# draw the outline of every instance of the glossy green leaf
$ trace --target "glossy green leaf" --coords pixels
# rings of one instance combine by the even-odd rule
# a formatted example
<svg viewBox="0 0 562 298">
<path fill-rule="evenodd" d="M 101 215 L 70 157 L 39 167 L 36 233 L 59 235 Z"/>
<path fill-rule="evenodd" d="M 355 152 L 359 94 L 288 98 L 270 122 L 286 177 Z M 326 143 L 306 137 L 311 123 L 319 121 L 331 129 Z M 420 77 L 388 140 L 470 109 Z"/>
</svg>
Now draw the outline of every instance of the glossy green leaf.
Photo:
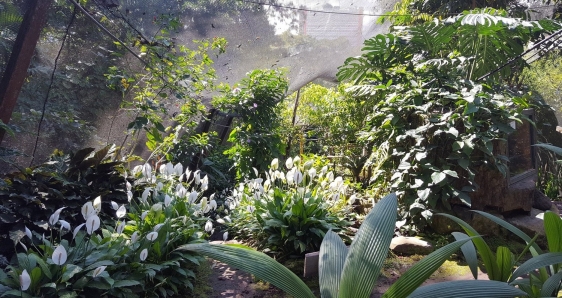
<svg viewBox="0 0 562 298">
<path fill-rule="evenodd" d="M 549 252 L 562 252 L 562 218 L 561 220 L 558 214 L 548 211 L 544 215 L 544 222 L 545 232 L 548 244 Z"/>
<path fill-rule="evenodd" d="M 325 235 L 320 247 L 319 256 L 319 279 L 321 296 L 324 298 L 334 298 L 338 297 L 339 286 L 340 286 L 341 275 L 346 258 L 348 254 L 348 249 L 344 243 L 338 235 L 330 230 Z"/>
<path fill-rule="evenodd" d="M 470 269 L 473 275 L 474 279 L 478 279 L 478 264 L 477 253 L 473 243 L 472 242 L 468 242 L 461 246 L 461 250 Z M 457 241 L 470 238 L 469 236 L 463 233 L 457 232 L 453 232 L 452 234 Z"/>
<path fill-rule="evenodd" d="M 502 281 L 507 281 L 509 278 L 512 272 L 513 266 L 513 256 L 510 250 L 506 247 L 501 246 L 497 248 L 496 257 L 496 259 L 500 273 L 499 273 Z"/>
<path fill-rule="evenodd" d="M 230 265 L 234 267 L 252 274 L 258 278 L 269 282 L 273 285 L 293 296 L 298 298 L 303 297 L 315 297 L 314 295 L 302 280 L 287 268 L 263 253 L 248 249 L 224 245 L 218 245 L 206 243 L 200 244 L 190 244 L 181 246 L 177 249 L 197 252 Z"/>
<path fill-rule="evenodd" d="M 357 298 L 368 297 L 375 285 L 384 261 L 387 256 L 391 240 L 394 234 L 397 212 L 396 213 L 398 201 L 396 195 L 393 193 L 386 196 L 380 200 L 366 217 L 349 249 L 348 255 L 344 265 L 340 287 L 339 297 L 352 297 Z"/>
<path fill-rule="evenodd" d="M 453 242 L 433 252 L 414 265 L 397 280 L 388 290 L 383 296 L 383 298 L 398 297 L 405 297 L 410 294 L 425 281 L 456 251 L 462 246 L 470 241 L 472 239 L 467 237 L 467 238 Z"/>
<path fill-rule="evenodd" d="M 543 284 L 541 290 L 541 296 L 544 297 L 549 297 L 554 296 L 556 297 L 558 293 L 558 290 L 560 290 L 560 284 L 562 280 L 562 272 L 559 272 L 549 277 Z"/>
<path fill-rule="evenodd" d="M 513 273 L 508 282 L 513 282 L 517 278 L 529 273 L 530 272 L 537 269 L 548 266 L 562 263 L 562 252 L 558 252 L 554 253 L 546 253 L 532 258 L 520 265 Z"/>
<path fill-rule="evenodd" d="M 502 277 L 499 274 L 499 269 L 497 265 L 495 256 L 486 243 L 482 238 L 478 237 L 473 239 L 473 243 L 474 243 L 487 271 L 488 276 L 490 280 L 498 280 Z M 476 236 L 480 236 L 469 224 L 458 218 L 454 216 L 447 214 L 440 213 L 439 216 L 444 216 L 454 221 L 462 227 L 468 235 L 472 237 Z"/>
<path fill-rule="evenodd" d="M 407 297 L 416 298 L 480 298 L 478 297 L 486 298 L 495 297 L 493 298 L 508 297 L 517 297 L 526 296 L 526 293 L 504 282 L 495 281 L 473 280 L 464 280 L 460 281 L 453 281 L 438 283 L 421 287 L 417 289 L 410 295 Z"/>
</svg>

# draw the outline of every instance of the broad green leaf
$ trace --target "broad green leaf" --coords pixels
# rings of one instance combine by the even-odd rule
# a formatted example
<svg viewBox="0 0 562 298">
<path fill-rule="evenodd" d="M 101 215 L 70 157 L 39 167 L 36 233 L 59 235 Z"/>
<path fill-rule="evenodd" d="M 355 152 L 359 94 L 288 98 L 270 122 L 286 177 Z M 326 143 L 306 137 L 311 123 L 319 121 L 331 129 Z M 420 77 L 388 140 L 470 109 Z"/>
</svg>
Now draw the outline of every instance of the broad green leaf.
<svg viewBox="0 0 562 298">
<path fill-rule="evenodd" d="M 32 298 L 34 297 L 26 293 L 19 290 L 10 290 L 3 293 L 2 297 L 15 297 L 28 298 Z"/>
<path fill-rule="evenodd" d="M 478 264 L 477 253 L 473 243 L 472 242 L 468 242 L 461 246 L 461 250 L 475 280 L 478 279 Z M 453 232 L 452 234 L 457 241 L 470 238 L 469 236 L 463 233 L 457 232 Z"/>
<path fill-rule="evenodd" d="M 141 285 L 142 284 L 138 281 L 134 280 L 117 280 L 119 281 L 115 281 L 114 285 L 113 283 L 113 288 L 124 287 L 128 287 L 137 285 Z"/>
<path fill-rule="evenodd" d="M 481 257 L 485 267 L 487 271 L 488 276 L 490 280 L 498 280 L 502 277 L 499 276 L 499 269 L 496 262 L 496 258 L 486 243 L 482 238 L 479 237 L 472 240 L 477 249 L 477 250 Z M 476 236 L 480 236 L 469 224 L 458 218 L 454 216 L 447 214 L 440 213 L 438 215 L 446 217 L 454 221 L 462 227 L 468 235 L 472 237 Z"/>
<path fill-rule="evenodd" d="M 554 253 L 547 253 L 534 257 L 520 265 L 513 273 L 508 282 L 513 282 L 517 278 L 522 276 L 534 270 L 544 267 L 556 264 L 562 263 L 562 252 L 558 252 Z"/>
<path fill-rule="evenodd" d="M 446 174 L 442 172 L 434 172 L 431 176 L 432 180 L 434 184 L 438 184 L 444 180 L 446 179 Z"/>
<path fill-rule="evenodd" d="M 483 216 L 499 225 L 513 233 L 519 237 L 523 240 L 528 244 L 532 243 L 529 249 L 533 256 L 537 256 L 543 253 L 539 246 L 531 240 L 533 239 L 516 227 L 502 219 L 488 213 L 482 211 L 474 210 L 472 211 Z"/>
<path fill-rule="evenodd" d="M 561 220 L 558 214 L 548 211 L 544 215 L 544 224 L 545 232 L 548 244 L 549 252 L 562 252 L 562 218 Z"/>
<path fill-rule="evenodd" d="M 340 284 L 342 270 L 348 253 L 348 249 L 344 243 L 338 235 L 330 230 L 325 235 L 321 244 L 319 254 L 319 279 L 321 296 L 324 298 L 337 298 Z"/>
<path fill-rule="evenodd" d="M 344 265 L 340 287 L 339 297 L 352 297 L 357 298 L 368 297 L 375 285 L 384 261 L 387 256 L 391 240 L 394 234 L 394 230 L 397 214 L 397 196 L 393 193 L 386 196 L 380 200 L 366 217 L 349 249 L 348 255 Z"/>
<path fill-rule="evenodd" d="M 478 297 L 487 298 L 492 297 L 496 298 L 503 297 L 519 297 L 526 296 L 526 293 L 504 282 L 495 281 L 473 280 L 462 280 L 460 281 L 453 281 L 438 283 L 420 287 L 413 292 L 409 297 L 414 298 L 480 298 Z"/>
<path fill-rule="evenodd" d="M 431 253 L 413 266 L 398 279 L 388 290 L 383 296 L 383 298 L 398 297 L 406 297 L 410 294 L 424 282 L 456 251 L 462 246 L 470 241 L 470 238 L 467 238 L 453 242 Z"/>
<path fill-rule="evenodd" d="M 248 249 L 223 245 L 218 245 L 206 243 L 200 244 L 190 244 L 181 246 L 177 249 L 197 252 L 230 265 L 254 275 L 258 278 L 266 281 L 295 297 L 315 297 L 311 291 L 302 280 L 287 268 L 263 253 Z"/>
<path fill-rule="evenodd" d="M 497 248 L 496 259 L 500 272 L 501 280 L 506 282 L 509 278 L 512 272 L 513 264 L 513 257 L 511 251 L 506 247 L 500 246 Z"/>
<path fill-rule="evenodd" d="M 64 267 L 66 267 L 61 279 L 62 282 L 66 282 L 76 274 L 82 271 L 82 268 L 76 265 L 71 264 L 68 264 Z"/>
<path fill-rule="evenodd" d="M 34 258 L 37 263 L 40 267 L 42 271 L 42 272 L 48 279 L 52 279 L 52 275 L 50 269 L 42 258 L 35 254 L 30 254 L 29 257 Z"/>
<path fill-rule="evenodd" d="M 546 149 L 551 151 L 557 154 L 562 156 L 562 148 L 555 146 L 547 144 L 541 143 L 533 145 L 534 146 Z"/>
<path fill-rule="evenodd" d="M 544 297 L 550 297 L 553 295 L 555 296 L 559 293 L 554 291 L 559 290 L 560 284 L 562 280 L 562 272 L 559 272 L 549 277 L 543 284 L 541 290 L 541 296 Z"/>
</svg>

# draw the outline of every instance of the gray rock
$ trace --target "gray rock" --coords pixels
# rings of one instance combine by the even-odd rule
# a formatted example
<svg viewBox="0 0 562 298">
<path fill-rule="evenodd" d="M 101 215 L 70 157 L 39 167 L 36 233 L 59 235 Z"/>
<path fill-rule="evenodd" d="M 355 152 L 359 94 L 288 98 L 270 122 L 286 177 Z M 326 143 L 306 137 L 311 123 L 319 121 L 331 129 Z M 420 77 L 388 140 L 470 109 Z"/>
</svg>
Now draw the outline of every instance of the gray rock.
<svg viewBox="0 0 562 298">
<path fill-rule="evenodd" d="M 544 215 L 544 211 L 537 209 L 532 208 L 530 215 L 520 215 L 508 218 L 506 220 L 513 225 L 525 232 L 528 236 L 533 237 L 537 234 L 542 235 L 540 236 L 545 236 L 544 227 L 544 220 L 543 222 Z"/>
<path fill-rule="evenodd" d="M 533 196 L 533 203 L 532 207 L 543 211 L 550 210 L 553 204 L 552 205 L 552 200 L 540 191 L 539 190 L 535 190 Z"/>
<path fill-rule="evenodd" d="M 502 233 L 502 227 L 496 223 L 485 217 L 477 213 L 473 213 L 473 218 L 469 223 L 479 234 L 484 235 L 491 235 L 500 236 Z M 487 212 L 501 219 L 506 219 L 500 214 L 496 214 L 489 212 Z"/>
<path fill-rule="evenodd" d="M 428 242 L 424 240 L 414 237 L 407 237 L 399 236 L 401 237 L 396 237 L 392 239 L 391 243 L 390 248 L 394 253 L 402 255 L 412 255 L 416 254 L 425 255 L 431 253 L 433 250 L 433 246 Z"/>
</svg>

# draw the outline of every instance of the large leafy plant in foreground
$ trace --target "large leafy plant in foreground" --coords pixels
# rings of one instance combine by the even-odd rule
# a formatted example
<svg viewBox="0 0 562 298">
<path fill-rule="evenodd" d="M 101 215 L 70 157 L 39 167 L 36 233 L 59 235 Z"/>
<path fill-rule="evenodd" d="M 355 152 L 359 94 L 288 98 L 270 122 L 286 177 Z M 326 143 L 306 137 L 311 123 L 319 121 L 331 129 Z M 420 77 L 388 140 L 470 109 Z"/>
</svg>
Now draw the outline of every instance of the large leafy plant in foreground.
<svg viewBox="0 0 562 298">
<path fill-rule="evenodd" d="M 393 236 L 397 212 L 397 199 L 395 194 L 389 194 L 377 203 L 366 218 L 355 239 L 348 250 L 341 239 L 331 231 L 327 233 L 321 245 L 319 258 L 320 288 L 322 297 L 360 298 L 369 296 L 373 289 L 388 252 L 390 243 Z M 385 293 L 384 297 L 510 297 L 525 295 L 525 293 L 505 283 L 496 281 L 460 281 L 440 283 L 418 288 L 450 255 L 466 243 L 471 238 L 466 238 L 443 247 L 429 255 L 410 269 Z M 179 249 L 198 252 L 253 274 L 258 278 L 265 280 L 296 297 L 315 297 L 312 291 L 293 273 L 279 263 L 262 253 L 236 245 L 217 245 L 207 244 L 191 244 L 180 247 Z"/>
</svg>

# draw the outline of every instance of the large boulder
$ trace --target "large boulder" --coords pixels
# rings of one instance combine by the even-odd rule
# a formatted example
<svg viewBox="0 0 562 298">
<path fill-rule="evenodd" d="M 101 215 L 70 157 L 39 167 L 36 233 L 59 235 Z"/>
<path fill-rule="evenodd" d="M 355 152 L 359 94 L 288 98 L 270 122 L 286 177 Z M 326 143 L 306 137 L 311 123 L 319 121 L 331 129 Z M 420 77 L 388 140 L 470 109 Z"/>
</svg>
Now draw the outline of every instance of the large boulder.
<svg viewBox="0 0 562 298">
<path fill-rule="evenodd" d="M 402 255 L 417 255 L 415 254 L 423 255 L 427 255 L 433 251 L 433 246 L 428 242 L 422 239 L 415 237 L 408 237 L 400 236 L 392 239 L 390 246 L 390 248 L 395 254 Z"/>
</svg>

